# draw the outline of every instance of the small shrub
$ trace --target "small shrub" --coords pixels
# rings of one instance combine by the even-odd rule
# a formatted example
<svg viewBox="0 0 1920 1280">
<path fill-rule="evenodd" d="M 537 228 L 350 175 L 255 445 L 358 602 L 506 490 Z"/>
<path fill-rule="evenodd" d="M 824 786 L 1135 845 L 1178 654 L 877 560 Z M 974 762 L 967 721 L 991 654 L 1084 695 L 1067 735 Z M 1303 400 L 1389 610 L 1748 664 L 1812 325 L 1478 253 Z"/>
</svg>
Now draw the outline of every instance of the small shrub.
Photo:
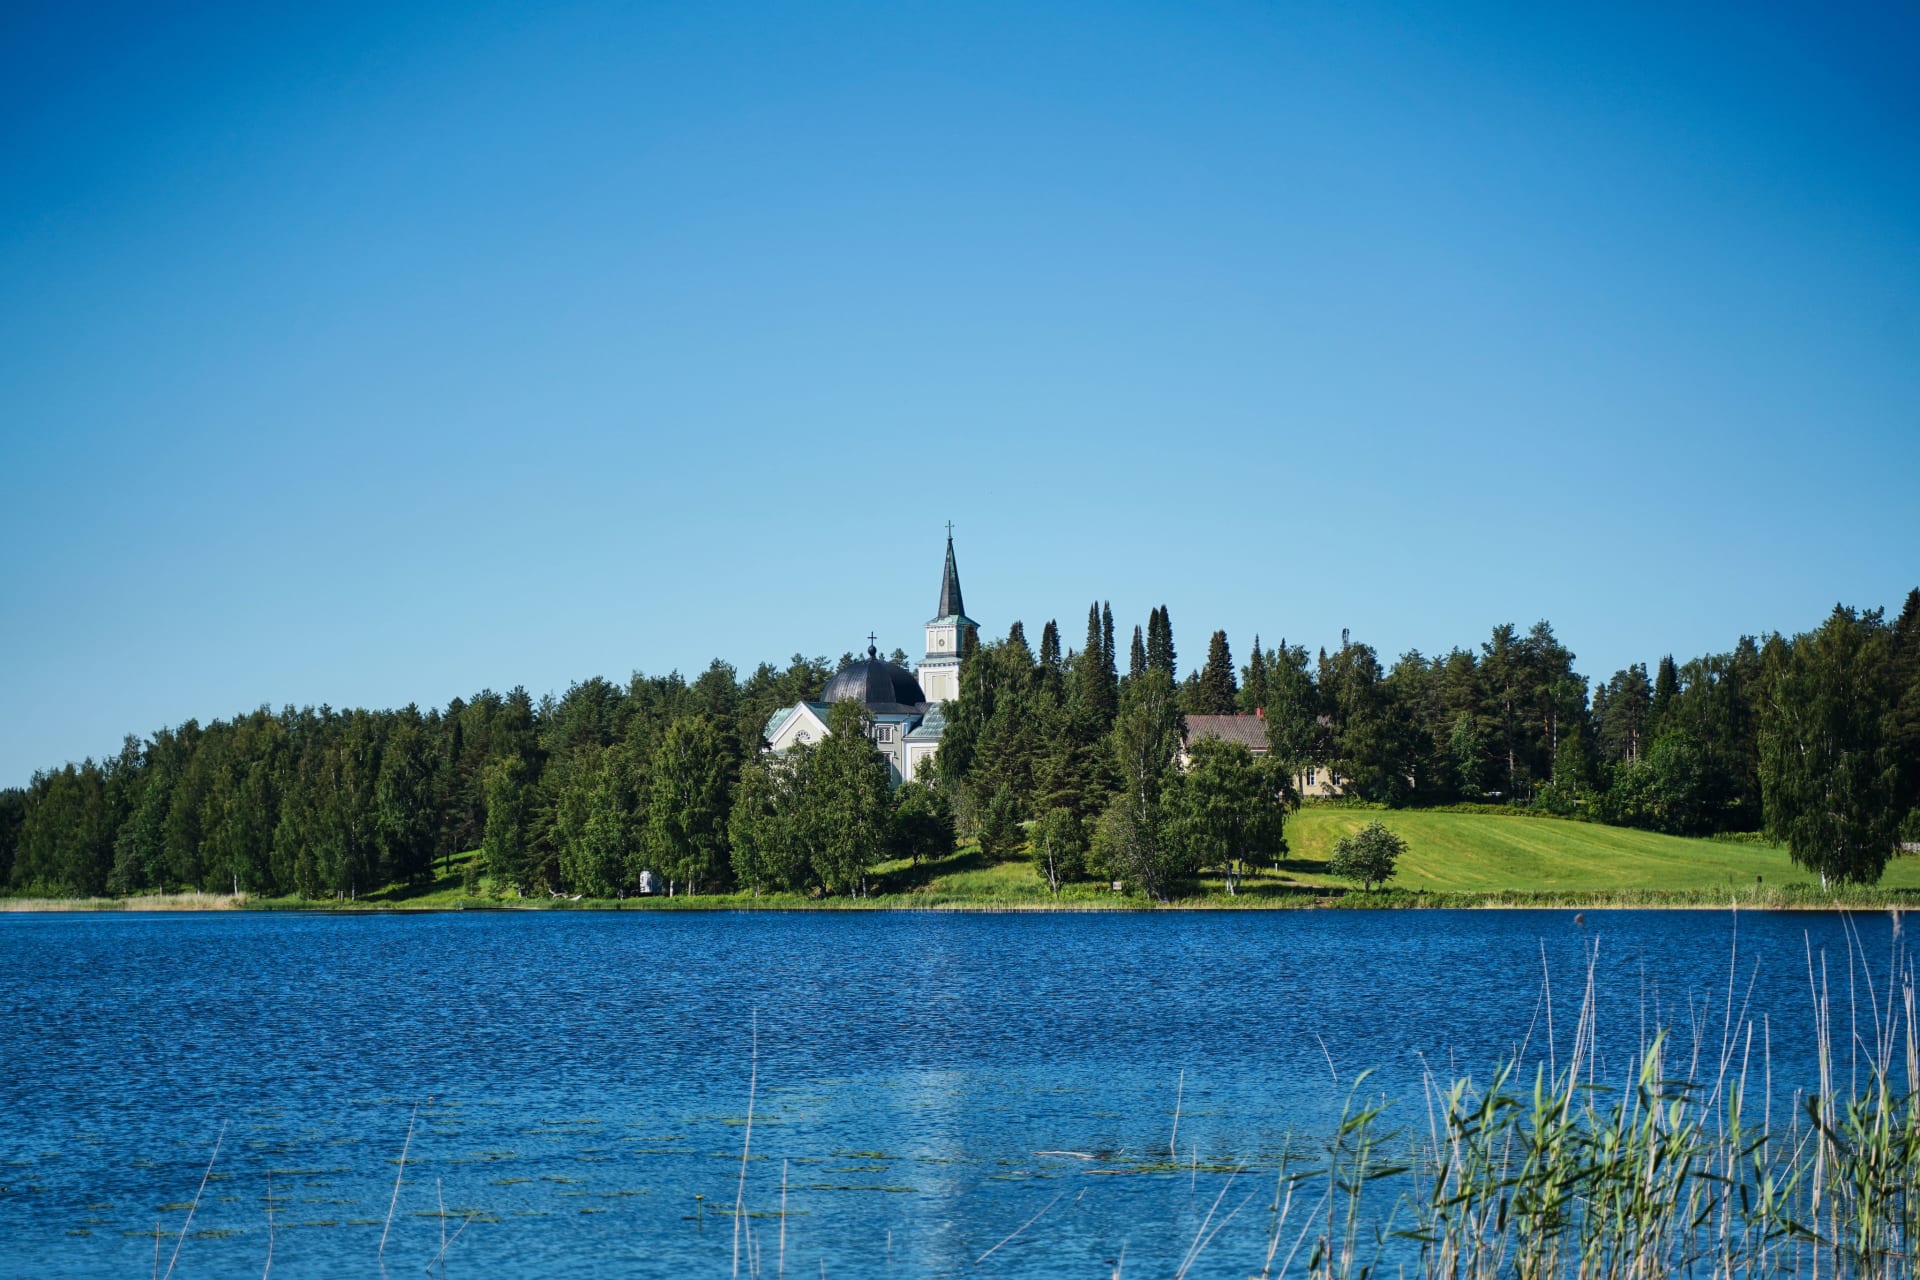
<svg viewBox="0 0 1920 1280">
<path fill-rule="evenodd" d="M 1334 846 L 1328 870 L 1334 875 L 1359 884 L 1368 891 L 1376 882 L 1383 885 L 1393 877 L 1398 858 L 1407 851 L 1405 841 L 1376 819 L 1357 832 L 1341 837 Z"/>
</svg>

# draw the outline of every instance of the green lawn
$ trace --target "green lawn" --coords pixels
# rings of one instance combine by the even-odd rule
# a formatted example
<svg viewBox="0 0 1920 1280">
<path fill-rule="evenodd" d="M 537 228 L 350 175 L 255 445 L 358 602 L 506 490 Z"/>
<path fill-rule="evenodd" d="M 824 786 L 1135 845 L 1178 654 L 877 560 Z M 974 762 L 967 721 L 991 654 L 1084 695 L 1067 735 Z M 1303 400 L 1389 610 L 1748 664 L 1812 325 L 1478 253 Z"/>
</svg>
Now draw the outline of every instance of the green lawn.
<svg viewBox="0 0 1920 1280">
<path fill-rule="evenodd" d="M 1335 840 L 1377 818 L 1407 841 L 1408 849 L 1393 883 L 1396 889 L 1436 892 L 1478 892 L 1580 893 L 1630 890 L 1701 891 L 1753 886 L 1760 876 L 1769 887 L 1818 882 L 1816 877 L 1792 864 L 1783 847 L 1685 838 L 1587 823 L 1531 817 L 1413 811 L 1372 811 L 1308 807 L 1292 817 L 1286 829 L 1291 853 L 1283 877 L 1306 884 L 1339 884 L 1323 871 Z M 1880 888 L 1920 890 L 1920 858 L 1892 860 Z"/>
</svg>

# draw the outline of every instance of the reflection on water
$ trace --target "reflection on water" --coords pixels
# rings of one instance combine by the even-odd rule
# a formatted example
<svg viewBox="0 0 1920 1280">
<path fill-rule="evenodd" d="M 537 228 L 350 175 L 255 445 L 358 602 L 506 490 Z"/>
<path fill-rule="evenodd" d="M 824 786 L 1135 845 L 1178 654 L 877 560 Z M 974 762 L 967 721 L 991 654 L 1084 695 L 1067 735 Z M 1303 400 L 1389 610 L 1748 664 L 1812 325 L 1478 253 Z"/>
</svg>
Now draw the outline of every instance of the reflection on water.
<svg viewBox="0 0 1920 1280">
<path fill-rule="evenodd" d="M 1265 1255 L 1272 1172 L 1281 1152 L 1327 1131 L 1362 1068 L 1407 1125 L 1423 1124 L 1418 1071 L 1479 1071 L 1526 1039 L 1530 1052 L 1559 1052 L 1596 942 L 1604 1076 L 1658 1023 L 1717 1036 L 1730 968 L 1754 1018 L 1769 1018 L 1776 1092 L 1813 1080 L 1806 947 L 1829 952 L 1837 991 L 1849 954 L 1839 916 L 1747 914 L 1733 915 L 1701 912 L 1326 912 L 1112 914 L 554 913 L 393 916 L 0 915 L 0 1276 L 131 1276 L 179 1256 L 176 1276 L 258 1275 L 271 1248 L 274 1277 L 374 1275 L 383 1231 L 388 1274 L 421 1274 L 447 1237 L 445 1274 L 495 1277 L 730 1274 L 738 1236 L 742 1274 L 860 1276 L 1109 1274 L 1123 1245 L 1129 1274 L 1173 1273 L 1217 1200 L 1214 1222 L 1245 1201 L 1187 1274 L 1243 1278 Z M 1853 921 L 1876 961 L 1890 944 L 1887 917 Z M 217 1139 L 222 1143 L 184 1242 L 179 1237 Z M 757 1080 L 744 1188 L 740 1182 L 750 1079 Z M 1558 1022 L 1550 1033 L 1542 983 L 1551 982 Z"/>
</svg>

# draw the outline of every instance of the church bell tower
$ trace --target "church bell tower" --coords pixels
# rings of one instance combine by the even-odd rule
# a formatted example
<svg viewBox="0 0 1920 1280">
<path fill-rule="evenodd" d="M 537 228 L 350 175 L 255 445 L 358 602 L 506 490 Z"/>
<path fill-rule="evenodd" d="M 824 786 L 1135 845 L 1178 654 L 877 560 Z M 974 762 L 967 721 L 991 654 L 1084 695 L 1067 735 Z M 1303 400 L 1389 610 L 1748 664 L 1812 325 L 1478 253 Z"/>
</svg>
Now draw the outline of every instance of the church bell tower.
<svg viewBox="0 0 1920 1280">
<path fill-rule="evenodd" d="M 952 527 L 949 523 L 944 570 L 936 616 L 926 624 L 926 654 L 915 673 L 928 700 L 932 705 L 953 700 L 959 696 L 961 659 L 977 644 L 978 624 L 965 615 L 952 538 Z"/>
</svg>

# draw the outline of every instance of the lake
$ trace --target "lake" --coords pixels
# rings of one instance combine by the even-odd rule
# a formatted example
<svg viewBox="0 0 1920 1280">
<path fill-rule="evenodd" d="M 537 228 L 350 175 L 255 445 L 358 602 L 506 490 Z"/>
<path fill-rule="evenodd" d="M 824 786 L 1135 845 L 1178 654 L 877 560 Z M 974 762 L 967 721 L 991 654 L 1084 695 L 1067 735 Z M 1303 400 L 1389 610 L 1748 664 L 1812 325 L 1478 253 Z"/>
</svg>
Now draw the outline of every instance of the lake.
<svg viewBox="0 0 1920 1280">
<path fill-rule="evenodd" d="M 739 1274 L 779 1274 L 798 1276 L 1110 1276 L 1124 1246 L 1126 1275 L 1173 1275 L 1217 1200 L 1210 1229 L 1252 1193 L 1186 1273 L 1239 1279 L 1260 1269 L 1277 1158 L 1329 1132 L 1360 1070 L 1400 1126 L 1425 1129 L 1419 1072 L 1479 1072 L 1517 1049 L 1565 1055 L 1590 949 L 1597 945 L 1601 1076 L 1616 1078 L 1653 1025 L 1675 1026 L 1683 1060 L 1699 1027 L 1706 1060 L 1719 1056 L 1731 960 L 1759 1049 L 1770 1033 L 1775 1094 L 1814 1081 L 1808 949 L 1827 955 L 1837 1036 L 1847 1033 L 1849 927 L 1882 977 L 1894 931 L 1890 917 L 1706 912 L 1489 910 L 1016 914 L 902 913 L 0 914 L 0 1276 L 139 1277 L 158 1269 L 189 1277 L 259 1276 L 269 1256 L 273 1277 L 378 1276 L 382 1231 L 386 1275 L 421 1275 L 451 1235 L 436 1273 L 490 1277 L 731 1275 L 750 1082 L 754 1095 Z M 219 1152 L 184 1244 L 178 1236 L 218 1140 Z M 1853 987 L 1864 1020 L 1869 993 L 1859 969 Z"/>
</svg>

